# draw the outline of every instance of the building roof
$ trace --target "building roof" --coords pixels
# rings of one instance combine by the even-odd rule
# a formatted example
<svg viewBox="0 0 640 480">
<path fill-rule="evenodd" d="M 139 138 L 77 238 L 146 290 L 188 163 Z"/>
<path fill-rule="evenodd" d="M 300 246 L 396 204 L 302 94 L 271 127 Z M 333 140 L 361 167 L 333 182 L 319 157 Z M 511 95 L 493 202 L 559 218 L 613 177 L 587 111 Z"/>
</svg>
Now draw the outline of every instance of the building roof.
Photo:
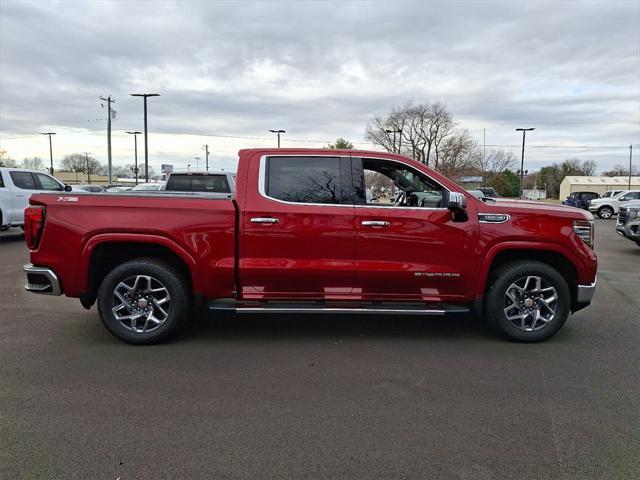
<svg viewBox="0 0 640 480">
<path fill-rule="evenodd" d="M 608 177 L 602 176 L 566 176 L 562 183 L 567 182 L 573 185 L 604 185 L 619 186 L 623 187 L 629 183 L 629 177 L 627 176 Z M 631 176 L 631 183 L 640 183 L 640 176 Z"/>
</svg>

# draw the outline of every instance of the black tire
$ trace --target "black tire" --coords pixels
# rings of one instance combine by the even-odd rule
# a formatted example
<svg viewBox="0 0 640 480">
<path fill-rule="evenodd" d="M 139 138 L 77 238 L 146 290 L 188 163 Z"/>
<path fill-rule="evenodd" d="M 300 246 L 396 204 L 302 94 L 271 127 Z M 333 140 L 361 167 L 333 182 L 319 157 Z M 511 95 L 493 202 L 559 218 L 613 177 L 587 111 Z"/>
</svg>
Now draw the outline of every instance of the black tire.
<svg viewBox="0 0 640 480">
<path fill-rule="evenodd" d="M 611 218 L 614 214 L 614 212 L 612 208 L 608 206 L 603 206 L 598 209 L 597 214 L 601 219 L 607 219 Z"/>
<path fill-rule="evenodd" d="M 142 258 L 125 262 L 112 270 L 104 279 L 98 291 L 97 306 L 100 317 L 106 328 L 116 337 L 128 343 L 139 345 L 157 343 L 170 337 L 189 316 L 190 296 L 187 282 L 179 272 L 167 263 L 151 258 Z M 130 306 L 134 306 L 136 314 L 141 314 L 137 319 L 119 320 L 113 310 L 121 306 L 118 315 L 124 316 L 128 313 L 135 316 Z M 134 298 L 127 297 L 127 305 L 118 299 L 123 297 L 122 292 Z M 140 302 L 150 310 L 151 314 L 141 312 Z M 161 293 L 151 293 L 150 289 L 161 290 Z M 140 276 L 140 288 L 136 288 Z M 149 317 L 155 318 L 153 322 L 149 322 Z M 135 299 L 146 294 L 146 298 Z M 161 324 L 154 323 L 161 318 Z M 149 287 L 144 289 L 145 281 Z M 166 300 L 167 303 L 158 303 Z"/>
<path fill-rule="evenodd" d="M 563 276 L 556 270 L 547 264 L 536 261 L 515 261 L 502 266 L 496 270 L 492 276 L 487 294 L 486 308 L 487 320 L 490 326 L 511 340 L 519 342 L 537 342 L 547 339 L 559 331 L 566 321 L 570 313 L 571 295 L 568 285 Z M 513 295 L 514 289 L 508 290 L 518 281 L 530 277 L 539 277 L 543 284 L 554 288 L 558 299 L 551 305 L 556 312 L 550 321 L 534 320 L 534 316 L 527 317 L 524 325 L 517 326 L 515 325 L 523 320 L 509 320 L 505 311 L 513 302 L 509 294 Z M 515 305 L 512 310 L 507 310 L 512 314 L 521 313 L 520 305 Z M 533 329 L 526 331 L 527 321 L 533 324 Z M 539 300 L 532 300 L 534 306 L 543 303 Z M 541 307 L 540 311 L 549 316 L 549 311 Z M 523 296 L 518 299 L 526 300 L 524 294 L 517 292 Z M 526 315 L 526 308 L 522 307 Z M 535 329 L 537 325 L 540 329 Z"/>
</svg>

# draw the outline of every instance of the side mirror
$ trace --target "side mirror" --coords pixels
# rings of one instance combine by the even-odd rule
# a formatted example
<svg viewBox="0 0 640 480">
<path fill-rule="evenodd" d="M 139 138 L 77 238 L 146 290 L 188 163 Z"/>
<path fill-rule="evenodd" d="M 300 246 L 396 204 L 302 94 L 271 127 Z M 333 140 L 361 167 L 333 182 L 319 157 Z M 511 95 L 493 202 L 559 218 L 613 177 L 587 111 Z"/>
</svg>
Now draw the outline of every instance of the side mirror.
<svg viewBox="0 0 640 480">
<path fill-rule="evenodd" d="M 454 192 L 449 192 L 447 202 L 447 207 L 452 213 L 452 217 L 454 222 L 461 222 L 469 220 L 466 212 L 467 202 L 466 197 L 462 193 Z"/>
<path fill-rule="evenodd" d="M 72 187 L 69 185 L 65 185 L 64 187 L 64 191 L 66 192 L 70 192 L 72 191 Z"/>
</svg>

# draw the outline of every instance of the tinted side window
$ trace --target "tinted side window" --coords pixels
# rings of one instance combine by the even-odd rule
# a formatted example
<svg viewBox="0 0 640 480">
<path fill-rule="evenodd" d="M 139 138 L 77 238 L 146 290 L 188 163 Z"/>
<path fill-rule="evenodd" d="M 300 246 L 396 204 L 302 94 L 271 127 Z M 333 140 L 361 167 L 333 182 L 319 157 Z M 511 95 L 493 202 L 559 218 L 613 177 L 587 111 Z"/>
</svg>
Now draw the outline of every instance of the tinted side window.
<svg viewBox="0 0 640 480">
<path fill-rule="evenodd" d="M 170 175 L 167 185 L 166 190 L 187 192 L 191 190 L 191 184 L 190 180 L 187 176 L 177 175 Z"/>
<path fill-rule="evenodd" d="M 62 191 L 63 187 L 56 181 L 50 177 L 43 174 L 38 173 L 34 174 L 37 178 L 39 185 L 39 190 L 58 191 Z"/>
<path fill-rule="evenodd" d="M 37 188 L 35 181 L 31 173 L 29 172 L 13 171 L 9 173 L 14 184 L 17 188 L 29 190 L 36 190 Z"/>
<path fill-rule="evenodd" d="M 4 188 L 5 187 L 3 177 L 2 172 L 0 172 L 0 188 Z"/>
<path fill-rule="evenodd" d="M 305 203 L 340 204 L 342 196 L 340 174 L 340 157 L 271 157 L 267 159 L 266 178 L 266 194 L 271 197 L 288 202 Z"/>
</svg>

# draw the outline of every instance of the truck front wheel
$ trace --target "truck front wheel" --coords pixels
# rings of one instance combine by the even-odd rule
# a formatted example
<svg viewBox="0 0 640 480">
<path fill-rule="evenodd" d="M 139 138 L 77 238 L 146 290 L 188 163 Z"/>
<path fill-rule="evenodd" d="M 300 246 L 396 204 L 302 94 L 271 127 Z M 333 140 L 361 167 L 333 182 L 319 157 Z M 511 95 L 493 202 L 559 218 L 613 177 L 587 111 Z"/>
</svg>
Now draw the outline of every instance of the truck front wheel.
<svg viewBox="0 0 640 480">
<path fill-rule="evenodd" d="M 570 312 L 571 296 L 566 281 L 558 271 L 545 263 L 534 261 L 518 261 L 504 265 L 496 271 L 487 294 L 487 320 L 492 327 L 514 341 L 525 342 L 534 342 L 541 341 L 555 334 L 564 324 Z"/>
<path fill-rule="evenodd" d="M 172 335 L 188 315 L 189 304 L 186 283 L 180 274 L 169 264 L 151 258 L 131 260 L 116 267 L 105 277 L 98 291 L 97 304 L 99 315 L 106 328 L 117 338 L 133 344 L 150 344 L 159 342 Z"/>
</svg>

